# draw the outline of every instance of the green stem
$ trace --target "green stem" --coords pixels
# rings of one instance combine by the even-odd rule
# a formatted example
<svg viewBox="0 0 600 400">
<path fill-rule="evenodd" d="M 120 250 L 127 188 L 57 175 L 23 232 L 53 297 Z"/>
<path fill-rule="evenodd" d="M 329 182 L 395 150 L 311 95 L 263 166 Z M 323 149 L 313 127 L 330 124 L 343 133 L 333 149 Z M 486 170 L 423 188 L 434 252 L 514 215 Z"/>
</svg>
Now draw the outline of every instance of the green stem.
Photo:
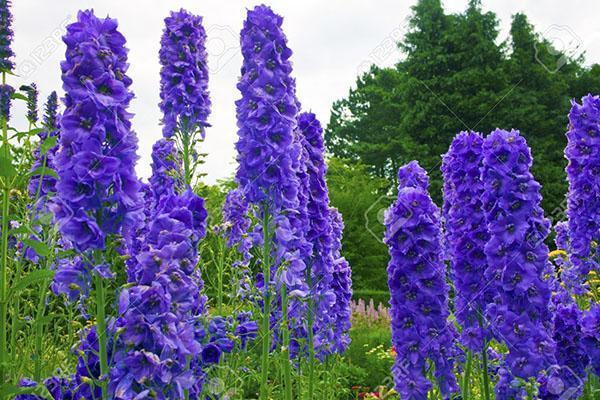
<svg viewBox="0 0 600 400">
<path fill-rule="evenodd" d="M 470 396 L 470 377 L 472 366 L 472 358 L 473 356 L 471 350 L 467 351 L 467 357 L 463 380 L 462 384 L 463 394 L 462 396 L 463 400 L 468 400 Z"/>
<path fill-rule="evenodd" d="M 48 285 L 48 281 L 45 279 L 40 287 L 35 324 L 36 325 L 35 332 L 35 350 L 34 373 L 34 379 L 36 382 L 40 382 L 42 377 L 43 345 L 43 332 L 44 326 L 43 319 L 45 312 L 46 304 L 45 300 L 46 289 Z"/>
<path fill-rule="evenodd" d="M 312 400 L 314 395 L 314 368 L 315 362 L 314 339 L 314 334 L 313 330 L 314 324 L 314 304 L 312 296 L 312 279 L 310 270 L 309 270 L 307 279 L 310 290 L 307 321 L 308 325 L 308 339 L 309 361 L 309 371 L 308 394 L 308 400 Z"/>
<path fill-rule="evenodd" d="M 8 327 L 7 322 L 7 308 L 8 300 L 7 296 L 8 278 L 8 227 L 10 190 L 8 182 L 9 179 L 6 175 L 3 180 L 2 224 L 2 241 L 1 243 L 2 263 L 0 267 L 0 358 L 0 382 L 6 382 L 6 367 L 8 363 L 7 334 Z M 5 160 L 9 160 L 10 153 L 8 137 L 8 130 L 6 118 L 2 118 L 2 123 L 3 143 Z M 6 74 L 2 72 L 2 82 L 5 83 L 6 78 Z M 0 400 L 6 396 L 0 395 Z"/>
<path fill-rule="evenodd" d="M 181 132 L 180 135 L 182 143 L 183 155 L 184 178 L 186 185 L 191 185 L 192 177 L 192 169 L 190 160 L 191 154 L 191 138 L 189 132 Z"/>
<path fill-rule="evenodd" d="M 102 396 L 103 400 L 107 400 L 108 398 L 106 386 L 106 379 L 108 375 L 107 344 L 107 337 L 106 322 L 105 309 L 106 293 L 103 278 L 95 274 L 96 304 L 96 318 L 98 341 L 99 345 L 100 379 L 100 385 L 102 392 Z"/>
<path fill-rule="evenodd" d="M 262 261 L 264 288 L 264 303 L 261 330 L 262 345 L 261 366 L 260 399 L 267 400 L 268 392 L 267 382 L 269 373 L 268 369 L 269 363 L 270 341 L 270 312 L 271 301 L 269 284 L 270 282 L 270 255 L 269 214 L 266 204 L 263 207 L 263 219 L 262 223 L 263 233 L 263 248 Z"/>
<path fill-rule="evenodd" d="M 487 342 L 484 346 L 482 353 L 482 368 L 483 388 L 484 400 L 491 400 L 490 382 L 488 372 L 488 358 L 487 354 L 488 344 Z"/>
<path fill-rule="evenodd" d="M 219 315 L 222 315 L 223 297 L 223 290 L 224 258 L 224 244 L 222 240 L 219 240 L 218 276 L 218 292 L 217 296 L 218 302 L 218 311 Z"/>
<path fill-rule="evenodd" d="M 281 288 L 282 310 L 282 337 L 283 341 L 282 358 L 282 363 L 284 380 L 285 400 L 292 400 L 292 386 L 291 371 L 289 350 L 290 346 L 290 336 L 288 322 L 288 301 L 286 285 L 282 282 Z"/>
</svg>

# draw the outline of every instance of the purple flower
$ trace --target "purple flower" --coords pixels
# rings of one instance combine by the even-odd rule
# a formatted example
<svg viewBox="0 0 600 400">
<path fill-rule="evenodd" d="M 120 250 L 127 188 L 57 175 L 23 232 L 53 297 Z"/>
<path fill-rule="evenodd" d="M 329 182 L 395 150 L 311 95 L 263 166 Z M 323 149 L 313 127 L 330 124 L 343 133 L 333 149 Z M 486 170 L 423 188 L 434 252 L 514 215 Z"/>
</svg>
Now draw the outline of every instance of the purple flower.
<svg viewBox="0 0 600 400">
<path fill-rule="evenodd" d="M 484 183 L 483 206 L 490 237 L 485 247 L 488 264 L 485 276 L 486 282 L 496 282 L 494 304 L 488 305 L 487 316 L 496 339 L 506 344 L 509 352 L 505 360 L 512 376 L 526 380 L 537 376 L 539 372 L 554 364 L 554 345 L 551 335 L 551 315 L 548 308 L 550 297 L 549 283 L 543 278 L 548 264 L 548 247 L 543 243 L 548 234 L 549 224 L 541 208 L 540 186 L 535 180 L 530 170 L 532 160 L 529 148 L 518 131 L 506 131 L 497 129 L 486 138 L 483 145 L 483 164 L 482 179 Z"/>
<path fill-rule="evenodd" d="M 38 135 L 40 142 L 40 148 L 36 149 L 34 153 L 34 164 L 31 171 L 34 171 L 39 168 L 44 167 L 52 171 L 56 170 L 55 159 L 58 148 L 57 144 L 49 148 L 42 148 L 48 138 L 59 138 L 59 131 L 57 125 L 59 118 L 57 114 L 57 97 L 56 92 L 52 92 L 47 101 L 45 109 L 43 129 Z M 45 203 L 47 196 L 52 193 L 56 192 L 56 187 L 57 179 L 53 176 L 51 172 L 45 171 L 40 183 L 40 175 L 36 174 L 31 177 L 28 188 L 30 196 L 35 199 L 37 194 L 42 203 Z"/>
<path fill-rule="evenodd" d="M 151 393 L 158 399 L 180 398 L 185 390 L 190 391 L 190 398 L 195 398 L 201 390 L 204 377 L 205 359 L 210 353 L 204 344 L 208 339 L 202 326 L 202 320 L 205 316 L 206 297 L 200 294 L 203 284 L 197 264 L 199 242 L 205 236 L 207 215 L 203 200 L 189 190 L 182 194 L 176 194 L 172 188 L 156 199 L 144 233 L 144 242 L 133 255 L 133 261 L 128 264 L 128 276 L 132 286 L 120 292 L 119 301 L 119 318 L 116 325 L 121 333 L 116 348 L 109 389 L 116 399 L 131 399 Z"/>
<path fill-rule="evenodd" d="M 570 253 L 576 279 L 575 288 L 583 284 L 589 271 L 593 270 L 600 273 L 597 249 L 592 247 L 592 242 L 597 242 L 600 238 L 600 219 L 599 215 L 600 205 L 600 97 L 589 95 L 582 98 L 582 105 L 573 101 L 571 111 L 569 115 L 569 129 L 567 133 L 568 144 L 565 150 L 565 155 L 569 162 L 566 170 L 569 183 L 569 192 L 567 198 L 567 211 L 571 252 Z"/>
<path fill-rule="evenodd" d="M 11 28 L 12 20 L 12 16 L 9 8 L 11 4 L 10 0 L 0 0 L 0 72 L 11 72 L 14 67 L 12 59 L 14 56 L 11 46 L 13 38 L 13 32 Z"/>
<path fill-rule="evenodd" d="M 68 26 L 64 41 L 67 45 L 66 60 L 61 63 L 66 108 L 61 121 L 60 149 L 56 157 L 57 170 L 60 177 L 57 187 L 58 203 L 66 210 L 57 221 L 64 234 L 79 251 L 101 246 L 107 234 L 119 233 L 128 213 L 137 206 L 139 185 L 135 173 L 134 166 L 136 159 L 137 140 L 131 129 L 130 115 L 126 110 L 133 95 L 129 90 L 131 80 L 126 74 L 128 66 L 124 37 L 118 32 L 116 20 L 96 18 L 91 10 L 78 13 L 78 21 Z M 94 225 L 93 239 L 80 234 L 89 230 Z M 71 216 L 78 216 L 78 221 L 73 221 Z"/>
<path fill-rule="evenodd" d="M 268 200 L 278 209 L 296 205 L 299 185 L 294 166 L 299 158 L 300 150 L 294 143 L 294 133 L 298 108 L 295 92 L 295 83 L 291 75 L 292 67 L 289 59 L 292 53 L 287 46 L 287 40 L 281 28 L 282 18 L 265 6 L 258 6 L 249 11 L 241 33 L 241 48 L 243 59 L 240 81 L 237 86 L 243 97 L 236 102 L 239 131 L 239 139 L 236 145 L 239 165 L 236 178 L 248 202 L 256 204 Z"/>
<path fill-rule="evenodd" d="M 432 201 L 427 191 L 428 185 L 427 174 L 414 160 L 399 170 L 398 198 L 386 212 L 384 223 L 386 227 L 385 242 L 388 246 L 391 258 L 388 267 L 388 283 L 391 296 L 392 342 L 398 352 L 392 371 L 396 388 L 402 398 L 424 398 L 433 384 L 424 376 L 429 360 L 435 365 L 435 374 L 443 396 L 448 396 L 457 390 L 453 367 L 455 355 L 455 334 L 452 324 L 448 323 L 449 311 L 447 301 L 447 287 L 445 281 L 445 266 L 442 259 L 441 228 L 439 210 Z"/>
<path fill-rule="evenodd" d="M 352 288 L 351 269 L 349 263 L 341 254 L 341 247 L 342 233 L 344 227 L 341 214 L 336 208 L 330 207 L 329 212 L 331 220 L 333 239 L 333 273 L 331 285 L 331 289 L 335 296 L 335 300 L 331 312 L 334 317 L 333 330 L 332 350 L 340 354 L 344 353 L 350 344 L 350 338 L 349 333 L 351 326 L 351 320 L 352 310 L 351 306 L 352 296 Z"/>
<path fill-rule="evenodd" d="M 472 351 L 479 352 L 484 348 L 484 343 L 489 339 L 482 316 L 488 303 L 492 301 L 488 284 L 484 276 L 487 266 L 484 248 L 489 237 L 482 205 L 481 196 L 484 190 L 480 175 L 483 139 L 478 132 L 461 132 L 454 139 L 448 152 L 443 158 L 442 170 L 444 177 L 444 201 L 443 214 L 446 230 L 446 240 L 456 289 L 455 296 L 456 317 L 462 328 L 461 342 Z"/>
<path fill-rule="evenodd" d="M 30 124 L 35 124 L 38 119 L 38 112 L 37 108 L 38 100 L 38 93 L 37 86 L 34 82 L 29 85 L 24 85 L 20 87 L 20 90 L 26 92 L 27 96 L 27 119 Z"/>
<path fill-rule="evenodd" d="M 181 162 L 174 142 L 167 139 L 160 139 L 153 145 L 152 154 L 152 174 L 149 180 L 150 188 L 153 192 L 155 201 L 159 202 L 162 197 L 179 191 L 182 184 L 182 179 Z"/>
<path fill-rule="evenodd" d="M 596 375 L 600 376 L 600 303 L 595 303 L 582 315 L 581 326 L 581 331 L 583 335 L 582 343 L 588 356 L 589 356 L 591 367 Z"/>
<path fill-rule="evenodd" d="M 260 287 L 263 292 L 270 290 L 272 284 L 277 295 L 274 300 L 272 318 L 276 325 L 283 320 L 281 313 L 281 285 L 285 285 L 289 300 L 288 319 L 292 338 L 290 352 L 294 356 L 298 351 L 298 338 L 306 336 L 306 303 L 301 299 L 308 293 L 306 257 L 310 250 L 310 243 L 304 238 L 307 227 L 306 203 L 307 197 L 301 194 L 302 186 L 300 182 L 302 147 L 296 131 L 297 124 L 296 117 L 299 105 L 295 96 L 295 84 L 291 76 L 290 50 L 287 46 L 285 36 L 281 28 L 282 18 L 265 6 L 258 6 L 248 12 L 241 34 L 241 46 L 243 61 L 240 81 L 237 86 L 243 97 L 236 102 L 239 140 L 236 144 L 239 165 L 236 175 L 236 179 L 245 199 L 254 207 L 255 216 L 261 220 L 269 219 L 268 232 L 273 241 L 271 260 L 271 279 Z M 274 326 L 275 339 L 280 340 L 279 327 Z"/>
<path fill-rule="evenodd" d="M 132 80 L 126 75 L 128 67 L 125 39 L 117 29 L 117 21 L 109 18 L 99 19 L 90 11 L 80 11 L 76 22 L 69 25 L 63 39 L 67 47 L 66 58 L 61 64 L 63 85 L 66 95 L 64 100 L 65 108 L 61 121 L 60 147 L 54 159 L 59 179 L 56 188 L 57 192 L 51 207 L 63 237 L 79 252 L 88 252 L 87 256 L 92 259 L 90 252 L 104 248 L 107 236 L 122 234 L 123 226 L 130 223 L 140 205 L 139 186 L 135 171 L 137 140 L 131 129 L 131 114 L 126 110 L 133 95 L 129 89 Z M 68 282 L 60 282 L 61 287 L 69 287 Z M 48 114 L 52 113 L 55 106 L 51 104 Z M 86 279 L 92 278 L 88 269 Z M 53 119 L 50 115 L 47 122 Z"/>
<path fill-rule="evenodd" d="M 167 139 L 177 132 L 189 134 L 199 130 L 203 140 L 205 135 L 204 128 L 208 125 L 206 121 L 210 111 L 210 100 L 208 90 L 208 77 L 207 54 L 205 47 L 206 34 L 202 25 L 202 17 L 193 15 L 182 9 L 177 12 L 171 12 L 170 16 L 165 19 L 165 27 L 161 40 L 161 47 L 159 55 L 161 65 L 160 106 L 163 116 L 163 134 Z"/>
<path fill-rule="evenodd" d="M 3 117 L 7 122 L 10 118 L 10 111 L 12 96 L 14 93 L 14 89 L 12 86 L 5 84 L 0 84 L 0 117 Z"/>
</svg>

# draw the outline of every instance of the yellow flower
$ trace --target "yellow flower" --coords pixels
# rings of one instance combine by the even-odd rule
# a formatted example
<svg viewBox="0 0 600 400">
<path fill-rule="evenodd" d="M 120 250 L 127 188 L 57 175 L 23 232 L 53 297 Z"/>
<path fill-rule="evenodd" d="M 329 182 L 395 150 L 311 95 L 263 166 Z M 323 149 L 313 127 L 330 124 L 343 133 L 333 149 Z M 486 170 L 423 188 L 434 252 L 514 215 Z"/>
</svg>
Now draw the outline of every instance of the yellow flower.
<svg viewBox="0 0 600 400">
<path fill-rule="evenodd" d="M 556 257 L 560 255 L 561 256 L 565 256 L 568 254 L 563 250 L 553 250 L 555 251 L 551 251 L 548 255 L 551 259 L 552 258 Z"/>
</svg>

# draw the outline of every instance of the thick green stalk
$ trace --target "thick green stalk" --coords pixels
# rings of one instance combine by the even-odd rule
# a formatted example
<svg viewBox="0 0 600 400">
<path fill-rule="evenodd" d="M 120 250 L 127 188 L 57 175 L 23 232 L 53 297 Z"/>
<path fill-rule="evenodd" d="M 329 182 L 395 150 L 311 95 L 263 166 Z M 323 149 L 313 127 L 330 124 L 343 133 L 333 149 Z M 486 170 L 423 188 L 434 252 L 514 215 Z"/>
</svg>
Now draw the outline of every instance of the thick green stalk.
<svg viewBox="0 0 600 400">
<path fill-rule="evenodd" d="M 268 388 L 267 384 L 269 372 L 268 368 L 269 366 L 270 338 L 271 334 L 270 329 L 270 312 L 271 300 L 269 283 L 270 281 L 270 270 L 271 266 L 270 257 L 270 242 L 269 225 L 270 225 L 268 208 L 265 204 L 262 211 L 263 213 L 262 229 L 263 227 L 263 248 L 262 261 L 264 288 L 264 296 L 263 300 L 264 304 L 263 310 L 261 330 L 262 345 L 261 364 L 260 399 L 263 400 L 268 400 Z"/>
<path fill-rule="evenodd" d="M 484 346 L 482 353 L 482 368 L 483 388 L 484 400 L 491 400 L 490 382 L 488 372 L 488 358 L 487 354 L 488 344 L 487 342 Z"/>
<path fill-rule="evenodd" d="M 313 292 L 312 287 L 312 281 L 311 272 L 309 268 L 308 275 L 308 286 L 310 289 L 310 293 L 308 303 L 308 315 L 307 319 L 308 327 L 308 339 L 309 361 L 309 371 L 308 394 L 308 400 L 313 400 L 314 392 L 314 368 L 315 362 L 314 339 L 314 334 L 313 330 L 314 324 L 314 303 L 312 295 Z"/>
<path fill-rule="evenodd" d="M 222 315 L 223 299 L 224 264 L 224 256 L 225 252 L 223 240 L 219 240 L 219 252 L 217 265 L 218 273 L 218 285 L 217 302 L 218 300 L 217 307 L 219 315 Z"/>
<path fill-rule="evenodd" d="M 7 321 L 7 308 L 8 300 L 7 296 L 8 280 L 8 233 L 9 204 L 10 198 L 9 177 L 5 176 L 3 180 L 2 224 L 2 240 L 1 244 L 2 262 L 0 269 L 0 363 L 0 382 L 6 382 L 6 366 L 8 362 L 7 335 L 8 328 Z M 2 127 L 4 155 L 7 161 L 10 155 L 7 124 L 6 118 L 3 118 Z M 6 78 L 6 74 L 2 73 L 2 82 L 5 83 Z M 1 394 L 0 399 L 5 398 Z"/>
<path fill-rule="evenodd" d="M 44 326 L 43 319 L 45 312 L 46 305 L 45 298 L 46 290 L 48 285 L 48 281 L 44 280 L 41 285 L 38 295 L 38 301 L 35 324 L 35 350 L 34 373 L 34 379 L 36 382 L 40 382 L 42 377 L 43 345 L 43 332 Z"/>
<path fill-rule="evenodd" d="M 291 370 L 289 349 L 290 347 L 290 336 L 288 322 L 288 298 L 286 285 L 282 282 L 281 288 L 282 310 L 282 339 L 283 344 L 282 353 L 282 364 L 284 381 L 285 399 L 288 400 L 292 400 L 292 387 Z"/>
<path fill-rule="evenodd" d="M 472 357 L 473 357 L 472 353 L 469 349 L 467 352 L 467 357 L 465 369 L 463 378 L 462 387 L 463 391 L 462 398 L 464 400 L 468 400 L 470 397 L 470 377 L 472 366 Z"/>
<path fill-rule="evenodd" d="M 107 341 L 106 318 L 105 312 L 106 292 L 103 278 L 97 275 L 95 277 L 96 303 L 96 316 L 97 332 L 99 347 L 99 356 L 101 380 L 100 386 L 102 390 L 102 396 L 103 400 L 107 400 L 108 398 L 105 378 L 106 379 L 109 372 L 108 368 L 107 351 Z"/>
</svg>

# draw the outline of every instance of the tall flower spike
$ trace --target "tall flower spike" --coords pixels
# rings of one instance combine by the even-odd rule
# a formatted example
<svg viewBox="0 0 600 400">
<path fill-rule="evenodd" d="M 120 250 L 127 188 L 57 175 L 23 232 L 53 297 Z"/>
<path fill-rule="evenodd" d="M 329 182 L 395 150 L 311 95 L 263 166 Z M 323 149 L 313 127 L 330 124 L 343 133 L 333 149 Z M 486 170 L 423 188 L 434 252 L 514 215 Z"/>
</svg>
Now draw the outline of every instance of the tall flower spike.
<svg viewBox="0 0 600 400">
<path fill-rule="evenodd" d="M 429 196 L 427 175 L 417 162 L 413 161 L 399 170 L 398 198 L 386 212 L 384 223 L 386 227 L 385 242 L 388 246 L 391 259 L 388 265 L 388 283 L 391 297 L 392 341 L 398 354 L 392 371 L 396 388 L 402 398 L 412 398 L 425 399 L 433 384 L 424 376 L 429 360 L 435 365 L 435 374 L 442 393 L 445 398 L 457 390 L 453 369 L 455 353 L 455 332 L 452 324 L 448 322 L 449 312 L 447 301 L 448 290 L 445 279 L 445 265 L 442 259 L 440 212 Z"/>
<path fill-rule="evenodd" d="M 13 38 L 13 32 L 11 27 L 12 21 L 12 16 L 10 10 L 11 0 L 0 0 L 0 72 L 9 72 L 13 70 L 14 66 L 12 59 L 14 56 L 11 46 Z"/>
<path fill-rule="evenodd" d="M 484 248 L 489 236 L 482 207 L 481 196 L 483 192 L 483 183 L 480 176 L 480 170 L 482 163 L 482 153 L 483 137 L 477 132 L 461 132 L 454 139 L 448 152 L 443 158 L 442 169 L 444 180 L 444 201 L 443 214 L 446 230 L 446 239 L 456 291 L 455 296 L 456 317 L 462 328 L 461 342 L 472 351 L 481 352 L 488 337 L 487 331 L 483 325 L 483 315 L 487 304 L 491 302 L 490 294 L 484 275 L 487 265 Z"/>
<path fill-rule="evenodd" d="M 160 96 L 161 98 L 160 107 L 163 114 L 163 136 L 169 138 L 176 132 L 185 132 L 189 134 L 199 131 L 204 140 L 204 129 L 207 125 L 207 119 L 210 113 L 210 100 L 208 90 L 208 76 L 207 53 L 205 47 L 206 34 L 202 24 L 202 17 L 193 15 L 182 9 L 177 12 L 171 12 L 170 16 L 165 19 L 165 27 L 161 40 L 161 48 L 159 54 L 161 66 Z"/>
<path fill-rule="evenodd" d="M 598 242 L 600 238 L 600 97 L 589 95 L 582 98 L 582 103 L 578 104 L 573 101 L 571 111 L 569 115 L 569 129 L 567 135 L 568 144 L 565 150 L 565 155 L 569 162 L 566 170 L 569 183 L 569 192 L 567 198 L 567 211 L 572 263 L 578 279 L 574 288 L 580 294 L 585 278 L 590 271 L 600 272 L 599 265 Z"/>
<path fill-rule="evenodd" d="M 239 166 L 235 177 L 241 191 L 249 203 L 260 208 L 259 220 L 265 218 L 266 212 L 272 225 L 268 227 L 273 237 L 271 278 L 263 288 L 273 286 L 277 293 L 281 293 L 281 286 L 285 285 L 290 300 L 288 316 L 293 346 L 299 342 L 295 338 L 306 335 L 305 302 L 299 300 L 307 294 L 305 255 L 309 247 L 304 235 L 307 226 L 306 208 L 300 191 L 301 187 L 298 176 L 301 164 L 302 147 L 296 136 L 296 116 L 299 105 L 295 96 L 295 83 L 291 76 L 292 68 L 289 59 L 292 53 L 288 47 L 286 38 L 281 28 L 282 18 L 274 13 L 269 7 L 262 5 L 248 11 L 241 34 L 241 48 L 243 59 L 240 81 L 237 86 L 243 96 L 236 102 L 239 140 L 236 144 Z M 279 296 L 274 303 L 272 321 L 282 321 L 282 300 Z M 275 328 L 276 339 L 279 339 L 279 329 Z M 293 347 L 289 350 L 293 354 L 297 348 Z"/>
<path fill-rule="evenodd" d="M 239 139 L 236 144 L 239 165 L 236 176 L 241 188 L 249 202 L 256 204 L 266 201 L 271 202 L 273 210 L 296 206 L 299 186 L 294 166 L 299 156 L 298 146 L 294 142 L 294 132 L 298 107 L 295 95 L 295 81 L 291 78 L 292 66 L 289 59 L 292 52 L 287 46 L 287 40 L 281 28 L 282 18 L 265 6 L 258 6 L 249 11 L 241 33 L 241 48 L 243 59 L 240 81 L 237 86 L 243 97 L 236 101 Z"/>
<path fill-rule="evenodd" d="M 199 241 L 205 236 L 207 215 L 202 199 L 189 190 L 182 194 L 164 193 L 148 223 L 144 249 L 134 257 L 135 262 L 128 264 L 128 274 L 131 285 L 121 293 L 119 300 L 119 318 L 116 325 L 120 332 L 110 380 L 110 391 L 115 399 L 129 400 L 147 395 L 161 400 L 184 397 L 184 391 L 188 390 L 191 398 L 199 398 L 204 378 L 203 370 L 207 364 L 218 362 L 218 358 L 203 361 L 208 337 L 200 318 L 205 316 L 206 298 L 200 294 L 203 284 L 199 269 L 197 269 Z M 227 340 L 208 349 L 219 356 L 222 351 L 228 351 L 232 346 Z"/>
<path fill-rule="evenodd" d="M 303 147 L 302 168 L 299 177 L 302 183 L 300 194 L 306 204 L 308 229 L 306 233 L 306 239 L 312 246 L 308 261 L 311 286 L 310 291 L 312 311 L 314 318 L 314 346 L 318 357 L 322 359 L 327 355 L 333 353 L 335 340 L 334 332 L 336 315 L 332 312 L 335 301 L 335 294 L 333 290 L 334 257 L 333 250 L 334 242 L 332 224 L 332 219 L 329 208 L 329 196 L 325 178 L 327 168 L 324 158 L 323 131 L 320 123 L 313 113 L 301 113 L 298 117 L 298 132 L 299 140 Z"/>
<path fill-rule="evenodd" d="M 34 155 L 35 162 L 32 168 L 33 172 L 43 166 L 51 170 L 56 170 L 55 159 L 58 148 L 57 139 L 59 135 L 59 131 L 57 125 L 58 118 L 57 113 L 57 93 L 53 91 L 48 98 L 45 107 L 45 111 L 43 124 L 43 128 L 38 135 L 40 142 L 40 148 L 36 149 Z M 40 183 L 40 175 L 33 175 L 28 186 L 29 193 L 34 199 L 37 194 L 40 199 L 45 199 L 49 194 L 56 192 L 56 178 L 45 171 Z M 41 148 L 48 138 L 55 138 L 55 145 L 45 150 L 44 155 Z"/>
<path fill-rule="evenodd" d="M 11 106 L 12 96 L 14 92 L 14 88 L 7 84 L 0 84 L 0 117 L 4 118 L 7 122 L 10 118 L 10 110 Z"/>
<path fill-rule="evenodd" d="M 134 210 L 139 207 L 138 183 L 134 167 L 136 160 L 137 139 L 131 128 L 131 114 L 126 111 L 133 94 L 129 89 L 132 80 L 126 75 L 128 67 L 125 39 L 117 29 L 117 21 L 109 18 L 100 19 L 89 10 L 79 12 L 76 22 L 69 25 L 63 39 L 67 47 L 65 60 L 61 64 L 63 85 L 66 95 L 64 100 L 65 110 L 61 120 L 60 148 L 56 155 L 55 163 L 59 177 L 53 210 L 63 237 L 71 242 L 76 250 L 84 251 L 104 248 L 108 235 L 121 233 L 123 224 L 128 222 Z M 62 284 L 68 287 L 72 278 L 74 284 L 80 279 L 89 279 L 88 268 L 83 268 L 84 277 L 57 272 L 55 280 L 66 279 Z M 107 276 L 107 268 L 96 266 L 97 271 L 103 276 Z"/>
<path fill-rule="evenodd" d="M 483 204 L 490 237 L 485 249 L 488 263 L 486 282 L 498 281 L 494 303 L 488 306 L 488 317 L 495 337 L 506 344 L 509 350 L 506 361 L 511 374 L 525 380 L 537 376 L 539 372 L 554 364 L 554 346 L 551 336 L 551 316 L 549 309 L 550 291 L 548 281 L 544 280 L 544 273 L 548 264 L 548 248 L 544 242 L 549 232 L 549 221 L 545 218 L 541 205 L 540 186 L 530 172 L 532 157 L 524 138 L 516 131 L 506 131 L 497 129 L 486 138 L 483 145 L 484 155 L 482 177 L 484 184 Z"/>
<path fill-rule="evenodd" d="M 350 344 L 350 338 L 349 333 L 351 326 L 351 319 L 352 311 L 351 307 L 352 295 L 352 288 L 351 269 L 349 263 L 341 254 L 342 242 L 341 244 L 343 230 L 344 226 L 341 214 L 336 208 L 331 207 L 329 211 L 333 233 L 333 255 L 334 261 L 333 274 L 331 286 L 335 297 L 335 301 L 331 312 L 335 319 L 333 323 L 333 337 L 332 350 L 340 354 L 344 353 Z"/>
<path fill-rule="evenodd" d="M 38 117 L 38 112 L 37 108 L 38 104 L 38 93 L 37 86 L 34 82 L 29 85 L 24 85 L 19 88 L 27 93 L 27 119 L 31 125 L 37 123 Z"/>
</svg>

